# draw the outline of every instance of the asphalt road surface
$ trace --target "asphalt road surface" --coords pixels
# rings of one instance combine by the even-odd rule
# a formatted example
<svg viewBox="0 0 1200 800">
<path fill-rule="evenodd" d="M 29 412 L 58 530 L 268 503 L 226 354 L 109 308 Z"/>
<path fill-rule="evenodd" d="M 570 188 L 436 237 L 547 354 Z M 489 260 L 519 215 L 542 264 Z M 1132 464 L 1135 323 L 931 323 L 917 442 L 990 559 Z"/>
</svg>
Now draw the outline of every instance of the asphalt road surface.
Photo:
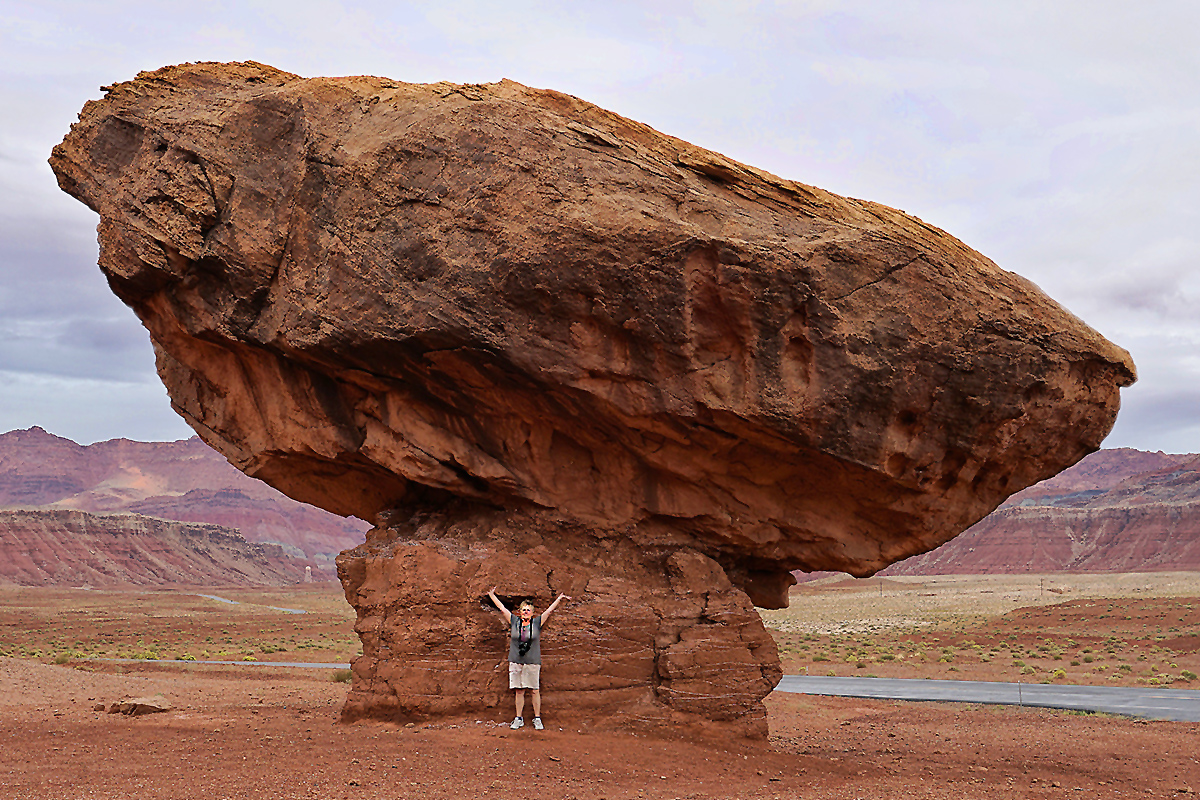
<svg viewBox="0 0 1200 800">
<path fill-rule="evenodd" d="M 1165 720 L 1200 721 L 1200 691 L 1171 689 L 1005 683 L 999 682 L 878 678 L 803 676 L 790 675 L 783 677 L 775 691 L 820 695 L 919 701 L 941 701 L 1015 705 L 1099 712 Z"/>
</svg>

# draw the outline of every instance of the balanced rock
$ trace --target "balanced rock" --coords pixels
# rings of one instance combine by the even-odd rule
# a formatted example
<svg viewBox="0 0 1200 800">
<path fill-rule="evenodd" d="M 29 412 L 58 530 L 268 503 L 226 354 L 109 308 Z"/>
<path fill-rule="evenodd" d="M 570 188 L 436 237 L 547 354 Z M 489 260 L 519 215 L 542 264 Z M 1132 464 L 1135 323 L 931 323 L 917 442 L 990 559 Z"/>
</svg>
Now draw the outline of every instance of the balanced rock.
<svg viewBox="0 0 1200 800">
<path fill-rule="evenodd" d="M 342 555 L 338 567 L 365 646 L 345 715 L 403 718 L 489 706 L 503 699 L 503 630 L 478 601 L 493 580 L 508 597 L 577 595 L 546 632 L 547 697 L 645 724 L 706 721 L 760 736 L 766 729 L 760 700 L 779 677 L 777 656 L 752 607 L 785 605 L 791 570 L 844 570 L 861 576 L 945 542 L 1016 492 L 1097 449 L 1118 409 L 1118 388 L 1135 380 L 1130 357 L 1025 282 L 944 233 L 903 212 L 781 179 L 676 139 L 572 97 L 512 83 L 411 85 L 373 77 L 305 79 L 258 64 L 187 64 L 140 75 L 89 104 L 50 160 L 62 187 L 100 213 L 101 269 L 149 330 L 174 408 L 235 466 L 298 499 L 377 523 L 364 544 Z"/>
</svg>

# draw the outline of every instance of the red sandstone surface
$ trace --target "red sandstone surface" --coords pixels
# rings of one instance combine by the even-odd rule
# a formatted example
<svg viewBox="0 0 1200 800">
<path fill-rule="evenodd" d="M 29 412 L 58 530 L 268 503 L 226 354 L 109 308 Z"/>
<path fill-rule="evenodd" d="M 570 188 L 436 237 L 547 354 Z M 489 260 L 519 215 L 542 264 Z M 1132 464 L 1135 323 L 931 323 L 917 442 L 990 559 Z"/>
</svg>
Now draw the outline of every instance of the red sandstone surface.
<svg viewBox="0 0 1200 800">
<path fill-rule="evenodd" d="M 380 512 L 414 515 L 460 498 L 495 507 L 552 509 L 564 518 L 613 529 L 666 520 L 731 573 L 736 586 L 754 582 L 747 574 L 837 568 L 864 575 L 949 539 L 1014 492 L 1063 469 L 1099 446 L 1135 373 L 1130 357 L 1025 281 L 923 221 L 878 204 L 845 198 L 732 161 L 570 96 L 504 81 L 490 85 L 410 84 L 374 77 L 306 79 L 256 63 L 171 66 L 110 87 L 104 99 L 88 103 L 50 160 L 62 188 L 100 213 L 101 267 L 114 291 L 138 314 L 155 342 L 160 375 L 182 417 L 236 466 L 301 500 L 373 521 Z"/>
</svg>

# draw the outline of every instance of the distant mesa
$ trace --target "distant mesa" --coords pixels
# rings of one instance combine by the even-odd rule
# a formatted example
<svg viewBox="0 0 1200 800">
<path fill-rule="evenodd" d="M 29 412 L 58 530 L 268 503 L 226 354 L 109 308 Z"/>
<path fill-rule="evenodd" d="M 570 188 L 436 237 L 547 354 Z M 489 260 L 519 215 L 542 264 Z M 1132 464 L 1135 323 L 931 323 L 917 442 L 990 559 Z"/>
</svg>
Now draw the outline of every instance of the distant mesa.
<svg viewBox="0 0 1200 800">
<path fill-rule="evenodd" d="M 478 710 L 508 701 L 499 670 L 503 633 L 478 599 L 490 585 L 546 603 L 558 590 L 576 596 L 547 641 L 546 693 L 556 707 L 604 723 L 766 735 L 763 698 L 780 676 L 778 656 L 753 607 L 785 604 L 792 570 L 838 569 L 862 576 L 947 541 L 1012 494 L 1095 451 L 1117 415 L 1119 388 L 1135 380 L 1131 359 L 1033 287 L 931 225 L 893 209 L 788 181 L 663 134 L 568 95 L 512 83 L 417 85 L 370 77 L 304 79 L 257 63 L 184 65 L 142 74 L 88 105 L 50 160 L 61 187 L 99 213 L 100 269 L 149 330 L 174 408 L 234 466 L 295 498 L 376 523 L 364 544 L 342 554 L 337 566 L 365 648 L 343 716 L 401 719 Z"/>
<path fill-rule="evenodd" d="M 1200 454 L 1173 455 L 1115 448 L 1094 453 L 1053 478 L 1015 494 L 990 515 L 941 547 L 887 568 L 885 575 L 1193 571 L 1200 569 Z"/>
<path fill-rule="evenodd" d="M 280 546 L 249 543 L 235 530 L 214 525 L 174 522 L 127 514 L 93 514 L 72 510 L 0 511 L 0 584 L 88 587 L 186 585 L 223 586 L 280 586 L 303 582 L 305 562 L 288 555 Z"/>
<path fill-rule="evenodd" d="M 277 545 L 290 556 L 315 567 L 320 580 L 334 576 L 333 560 L 340 551 L 361 543 L 368 525 L 300 503 L 233 468 L 225 458 L 197 438 L 175 442 L 142 442 L 119 439 L 83 446 L 35 427 L 0 434 L 0 509 L 70 509 L 99 514 L 128 514 L 235 529 L 250 542 Z"/>
</svg>

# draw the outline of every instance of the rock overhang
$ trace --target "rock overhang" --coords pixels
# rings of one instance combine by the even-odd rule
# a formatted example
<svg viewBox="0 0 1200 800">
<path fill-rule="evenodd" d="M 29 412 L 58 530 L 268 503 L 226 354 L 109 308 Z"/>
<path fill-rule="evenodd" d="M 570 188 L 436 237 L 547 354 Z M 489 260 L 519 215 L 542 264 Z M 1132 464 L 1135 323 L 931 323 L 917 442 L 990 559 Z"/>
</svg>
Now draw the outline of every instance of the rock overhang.
<svg viewBox="0 0 1200 800">
<path fill-rule="evenodd" d="M 1098 447 L 1119 409 L 1119 389 L 1136 379 L 1131 359 L 1037 289 L 950 236 L 904 212 L 769 175 L 564 94 L 503 82 L 485 85 L 409 84 L 373 77 L 305 79 L 259 64 L 185 64 L 140 75 L 89 104 L 50 160 L 62 188 L 99 212 L 100 266 L 113 289 L 147 326 L 173 407 L 235 466 L 300 500 L 378 524 L 366 543 L 340 562 L 348 598 L 357 603 L 370 568 L 392 574 L 403 559 L 442 564 L 469 595 L 479 566 L 523 547 L 513 519 L 529 524 L 546 593 L 568 573 L 585 589 L 607 572 L 642 575 L 660 615 L 653 660 L 671 650 L 680 682 L 686 626 L 701 623 L 703 607 L 667 578 L 674 555 L 719 564 L 703 595 L 730 608 L 751 672 L 770 661 L 736 596 L 770 607 L 786 603 L 790 570 L 843 570 L 860 576 L 941 544 L 988 513 L 1007 496 L 1070 465 Z M 598 552 L 620 540 L 643 552 L 642 561 L 606 562 Z M 361 599 L 362 630 L 386 629 L 387 610 Z M 380 662 L 372 651 L 361 669 L 374 675 Z M 682 702 L 660 683 L 656 697 Z"/>
</svg>

